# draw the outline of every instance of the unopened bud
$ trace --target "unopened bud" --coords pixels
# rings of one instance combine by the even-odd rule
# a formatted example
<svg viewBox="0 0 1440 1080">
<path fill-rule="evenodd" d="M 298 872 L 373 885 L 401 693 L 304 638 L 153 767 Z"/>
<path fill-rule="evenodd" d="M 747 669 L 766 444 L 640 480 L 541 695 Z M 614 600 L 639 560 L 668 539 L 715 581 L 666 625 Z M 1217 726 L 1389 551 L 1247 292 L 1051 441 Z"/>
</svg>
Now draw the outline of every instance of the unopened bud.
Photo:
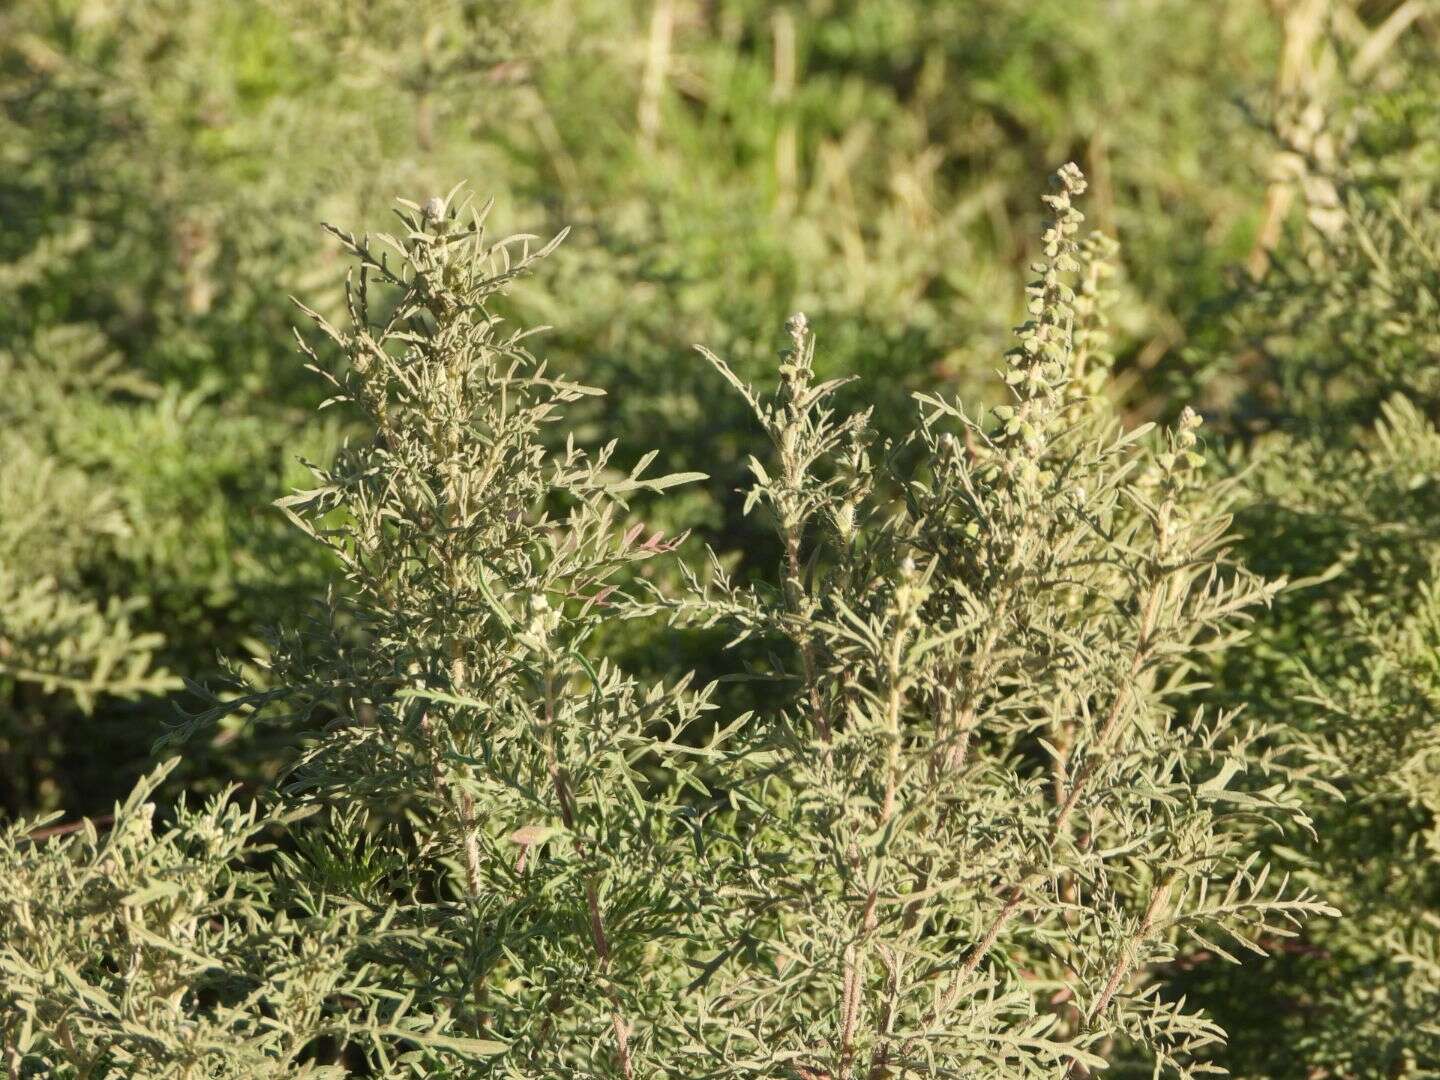
<svg viewBox="0 0 1440 1080">
<path fill-rule="evenodd" d="M 444 200 L 437 196 L 432 196 L 425 201 L 422 210 L 425 219 L 433 223 L 441 220 L 445 210 Z"/>
</svg>

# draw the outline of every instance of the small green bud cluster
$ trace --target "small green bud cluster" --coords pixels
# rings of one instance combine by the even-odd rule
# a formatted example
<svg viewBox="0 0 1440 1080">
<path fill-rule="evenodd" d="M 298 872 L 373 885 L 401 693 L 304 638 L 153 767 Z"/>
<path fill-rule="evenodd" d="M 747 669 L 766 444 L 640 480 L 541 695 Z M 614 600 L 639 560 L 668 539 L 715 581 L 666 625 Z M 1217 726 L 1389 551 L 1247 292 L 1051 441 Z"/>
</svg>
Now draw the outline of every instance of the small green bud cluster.
<svg viewBox="0 0 1440 1080">
<path fill-rule="evenodd" d="M 1116 275 L 1116 262 L 1119 246 L 1114 240 L 1100 233 L 1091 233 L 1082 241 L 1080 259 L 1082 267 L 1079 284 L 1073 304 L 1074 320 L 1072 337 L 1074 353 L 1071 375 L 1065 392 L 1069 399 L 1092 403 L 1104 401 L 1105 389 L 1115 357 L 1108 349 L 1110 320 L 1108 313 L 1117 296 L 1108 283 Z"/>
<path fill-rule="evenodd" d="M 1008 369 L 1003 377 L 1018 403 L 993 410 L 1003 425 L 1007 458 L 1017 464 L 1025 456 L 1036 457 L 1058 419 L 1056 403 L 1070 375 L 1075 292 L 1063 279 L 1080 270 L 1078 232 L 1085 216 L 1073 206 L 1073 199 L 1086 191 L 1086 181 L 1074 163 L 1062 167 L 1055 176 L 1056 191 L 1043 197 L 1053 216 L 1042 234 L 1043 259 L 1030 267 L 1038 277 L 1026 286 L 1028 320 L 1017 329 L 1019 345 L 1007 353 Z"/>
</svg>

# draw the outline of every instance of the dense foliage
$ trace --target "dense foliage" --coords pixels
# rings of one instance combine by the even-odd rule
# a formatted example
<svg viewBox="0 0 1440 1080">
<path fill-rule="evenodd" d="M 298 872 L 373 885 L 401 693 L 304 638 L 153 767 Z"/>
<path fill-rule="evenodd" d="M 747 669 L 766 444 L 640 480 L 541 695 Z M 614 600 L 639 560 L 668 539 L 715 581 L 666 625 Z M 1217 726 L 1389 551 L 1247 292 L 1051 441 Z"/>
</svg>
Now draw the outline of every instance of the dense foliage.
<svg viewBox="0 0 1440 1080">
<path fill-rule="evenodd" d="M 472 0 L 42 0 L 0 8 L 0 797 L 0 1057 L 12 1077 L 57 1076 L 1081 1077 L 1097 1071 L 1319 1078 L 1440 1076 L 1440 284 L 1440 14 L 1428 0 L 542 0 L 525 6 Z M 492 239 L 461 175 L 544 236 Z"/>
</svg>

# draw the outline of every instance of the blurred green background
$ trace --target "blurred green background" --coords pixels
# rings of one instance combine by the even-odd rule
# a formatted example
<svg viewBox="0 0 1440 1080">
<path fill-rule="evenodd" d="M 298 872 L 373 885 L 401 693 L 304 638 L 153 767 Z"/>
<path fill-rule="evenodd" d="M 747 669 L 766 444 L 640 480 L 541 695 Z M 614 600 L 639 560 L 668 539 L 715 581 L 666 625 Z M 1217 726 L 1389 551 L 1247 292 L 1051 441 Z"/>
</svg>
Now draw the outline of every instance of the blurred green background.
<svg viewBox="0 0 1440 1080">
<path fill-rule="evenodd" d="M 690 529 L 732 562 L 764 550 L 735 497 L 754 430 L 691 347 L 702 342 L 761 385 L 771 378 L 786 316 L 803 309 L 818 331 L 822 372 L 862 375 L 850 391 L 886 434 L 908 429 L 914 390 L 940 388 L 986 398 L 1021 302 L 1047 174 L 1072 159 L 1089 174 L 1088 220 L 1122 243 L 1113 396 L 1132 418 L 1165 417 L 1190 399 L 1215 418 L 1237 468 L 1260 467 L 1249 552 L 1278 574 L 1387 557 L 1321 514 L 1330 464 L 1311 462 L 1312 499 L 1293 512 L 1275 508 L 1277 450 L 1251 455 L 1251 442 L 1281 428 L 1342 452 L 1397 390 L 1436 419 L 1435 260 L 1413 236 L 1434 224 L 1440 15 L 1430 0 L 100 0 L 7 0 L 0 20 L 0 812 L 102 813 L 142 770 L 184 678 L 215 680 L 223 657 L 253 658 L 261 626 L 291 621 L 326 587 L 327 567 L 270 506 L 348 434 L 317 408 L 325 392 L 293 349 L 294 295 L 326 313 L 339 310 L 345 267 L 318 223 L 384 229 L 395 195 L 421 200 L 461 181 L 495 202 L 499 230 L 571 234 L 554 257 L 506 301 L 515 320 L 554 325 L 540 349 L 559 370 L 608 391 L 580 420 L 584 440 L 620 439 L 619 465 L 657 448 L 657 470 L 705 469 L 712 480 L 638 510 L 654 528 Z M 1365 589 L 1334 586 L 1324 604 L 1296 600 L 1226 672 L 1221 700 L 1291 701 L 1274 660 Z M 190 752 L 171 784 L 197 790 L 273 776 L 287 750 L 233 724 Z M 1359 230 L 1315 280 L 1315 237 L 1333 236 L 1355 190 L 1375 206 L 1410 206 L 1375 231 L 1418 254 L 1382 282 Z M 706 671 L 714 641 L 629 628 L 613 644 L 639 667 Z M 1240 1037 L 1237 1061 L 1257 1070 L 1274 1048 Z M 1407 1075 L 1286 1070 L 1276 1076 Z M 1413 839 L 1430 818 L 1395 826 Z M 1382 564 L 1365 580 L 1400 581 Z M 1434 904 L 1434 876 L 1415 895 Z M 1419 558 L 1403 539 L 1392 558 Z"/>
</svg>

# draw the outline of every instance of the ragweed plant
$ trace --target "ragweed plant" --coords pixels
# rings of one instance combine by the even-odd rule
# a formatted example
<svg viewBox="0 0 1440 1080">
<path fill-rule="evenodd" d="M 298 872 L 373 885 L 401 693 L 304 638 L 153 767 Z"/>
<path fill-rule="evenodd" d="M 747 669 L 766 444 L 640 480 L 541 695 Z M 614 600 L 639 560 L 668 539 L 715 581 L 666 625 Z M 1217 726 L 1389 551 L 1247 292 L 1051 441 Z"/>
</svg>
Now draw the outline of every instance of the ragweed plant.
<svg viewBox="0 0 1440 1080">
<path fill-rule="evenodd" d="M 264 831 L 283 823 L 283 815 L 240 806 L 226 794 L 197 809 L 181 807 L 168 819 L 158 815 L 152 796 L 174 760 L 143 779 L 113 814 L 108 828 L 86 819 L 77 826 L 52 826 L 53 817 L 8 822 L 0 833 L 0 1057 L 10 1077 L 98 1078 L 313 1077 L 345 1075 L 314 1060 L 315 1040 L 347 1034 L 347 1013 L 331 1006 L 342 993 L 355 1003 L 367 997 L 362 970 L 349 963 L 356 921 L 324 903 L 276 916 L 269 879 L 243 862 L 264 850 Z"/>
<path fill-rule="evenodd" d="M 1287 738 L 1314 755 L 1327 784 L 1306 801 L 1319 838 L 1274 846 L 1275 859 L 1331 898 L 1347 914 L 1343 920 L 1317 922 L 1280 957 L 1244 977 L 1200 964 L 1185 977 L 1187 989 L 1240 1031 L 1221 1062 L 1239 1075 L 1288 1076 L 1298 1068 L 1341 1075 L 1432 1076 L 1440 1056 L 1440 967 L 1440 851 L 1434 824 L 1440 805 L 1440 671 L 1437 667 L 1440 485 L 1440 337 L 1440 271 L 1434 258 L 1440 230 L 1431 171 L 1399 152 L 1393 159 L 1357 160 L 1330 176 L 1343 199 L 1327 230 L 1308 225 L 1285 239 L 1266 276 L 1238 296 L 1229 335 L 1213 361 L 1246 376 L 1244 391 L 1218 403 L 1246 439 L 1232 454 L 1245 491 L 1238 550 L 1252 566 L 1296 579 L 1243 646 L 1215 659 L 1208 699 L 1246 702 L 1251 717 L 1286 727 Z M 1384 96 L 1374 101 L 1367 139 L 1425 150 L 1421 123 Z M 1278 1018 L 1263 1034 L 1244 1031 L 1238 1017 L 1258 1012 Z M 1438 116 L 1431 101 L 1421 115 L 1432 128 Z"/>
<path fill-rule="evenodd" d="M 117 699 L 133 699 L 166 693 L 180 685 L 156 658 L 164 639 L 143 628 L 145 596 L 96 598 L 92 582 L 138 532 L 121 499 L 100 479 L 51 452 L 29 421 L 25 404 L 38 385 L 64 385 L 63 371 L 20 362 L 0 349 L 0 377 L 7 386 L 8 404 L 0 410 L 0 659 L 0 805 L 48 809 L 76 793 L 59 763 L 66 760 L 67 734 L 77 724 L 93 725 Z"/>
<path fill-rule="evenodd" d="M 1302 796 L 1315 758 L 1291 755 L 1277 721 L 1193 707 L 1201 662 L 1234 643 L 1277 588 L 1227 558 L 1228 489 L 1204 478 L 1200 417 L 1187 409 L 1172 431 L 1124 430 L 1104 401 L 1106 281 L 1113 244 L 1081 237 L 1083 176 L 1068 165 L 1059 172 L 1024 322 L 1002 372 L 1010 402 L 981 415 L 942 395 L 919 394 L 913 431 L 888 442 L 836 403 L 842 380 L 819 380 L 809 321 L 793 316 L 775 394 L 760 394 L 712 355 L 771 443 L 744 503 L 773 526 L 781 559 L 771 579 L 737 584 L 718 560 L 672 595 L 646 572 L 681 541 L 635 522 L 625 498 L 700 478 L 611 468 L 614 443 L 592 454 L 547 429 L 591 389 L 553 374 L 497 312 L 496 298 L 552 248 L 525 236 L 494 240 L 464 198 L 402 204 L 397 235 L 333 234 L 354 260 L 343 327 L 313 309 L 300 350 L 365 432 L 278 506 L 336 568 L 310 619 L 270 634 L 260 683 L 235 687 L 174 727 L 175 740 L 229 714 L 288 733 L 295 747 L 268 814 L 217 802 L 155 831 L 143 784 L 103 839 L 93 827 L 40 843 L 24 823 L 1 842 L 13 929 L 0 930 L 12 1075 L 329 1075 L 880 1080 L 887 1077 L 1077 1077 L 1114 1064 L 1198 1076 L 1223 1030 L 1167 991 L 1175 969 L 1204 955 L 1264 952 L 1329 905 L 1270 871 L 1260 839 L 1308 831 Z M 763 712 L 727 717 L 687 680 L 646 686 L 607 659 L 597 644 L 605 621 L 665 613 L 770 648 L 772 660 L 736 674 L 777 688 Z M 85 928 L 53 975 L 38 952 L 63 922 Z"/>
<path fill-rule="evenodd" d="M 598 392 L 554 375 L 526 349 L 532 331 L 511 330 L 491 309 L 492 299 L 560 241 L 532 250 L 530 236 L 490 241 L 469 202 L 435 198 L 401 211 L 402 234 L 372 239 L 332 230 L 359 265 L 348 287 L 349 326 L 341 330 L 308 308 L 332 360 L 306 342 L 301 348 L 334 388 L 331 402 L 357 412 L 374 433 L 314 472 L 317 486 L 279 501 L 290 520 L 333 555 L 342 575 L 311 623 L 274 634 L 268 664 L 276 688 L 216 705 L 208 715 L 254 707 L 305 732 L 306 743 L 285 784 L 289 799 L 332 809 L 330 842 L 303 846 L 287 872 L 297 879 L 376 908 L 404 896 L 395 919 L 416 936 L 391 955 L 385 984 L 451 1019 L 456 1030 L 525 1075 L 634 1076 L 647 1071 L 651 998 L 674 991 L 674 965 L 666 961 L 701 893 L 680 797 L 703 750 L 681 747 L 678 737 L 708 706 L 684 684 L 641 686 L 593 650 L 591 640 L 602 623 L 631 613 L 624 575 L 677 543 L 626 518 L 625 496 L 640 489 L 661 491 L 701 475 L 617 473 L 608 466 L 614 443 L 589 456 L 570 440 L 552 457 L 540 439 L 567 403 Z M 365 850 L 368 870 L 345 860 L 343 850 Z"/>
<path fill-rule="evenodd" d="M 1199 479 L 1201 418 L 1188 410 L 1172 432 L 1122 431 L 1094 396 L 1079 356 L 1100 345 L 1095 305 L 1084 306 L 1077 341 L 1076 274 L 1093 300 L 1104 271 L 1080 260 L 1104 255 L 1104 244 L 1079 245 L 1081 174 L 1073 165 L 1060 170 L 1025 323 L 1003 373 L 1012 397 L 986 420 L 939 396 L 922 395 L 916 431 L 899 446 L 869 446 L 864 415 L 837 416 L 831 400 L 838 384 L 813 379 L 814 341 L 803 315 L 792 318 L 778 394 L 763 397 L 710 357 L 752 408 L 774 447 L 771 462 L 755 461 L 747 507 L 765 509 L 786 552 L 778 589 L 737 586 L 716 567 L 702 597 L 672 603 L 674 611 L 789 647 L 771 675 L 795 684 L 793 700 L 772 717 L 745 782 L 731 781 L 742 811 L 729 872 L 727 933 L 698 980 L 694 1026 L 704 1046 L 686 1075 L 839 1077 L 1084 1075 L 1111 1060 L 1138 1057 L 1173 1075 L 1207 1071 L 1200 1054 L 1224 1032 L 1163 994 L 1163 969 L 1187 949 L 1263 951 L 1261 939 L 1289 936 L 1306 916 L 1334 912 L 1309 891 L 1273 880 L 1250 842 L 1255 828 L 1308 828 L 1295 793 L 1305 774 L 1267 746 L 1267 729 L 1228 713 L 1184 712 L 1179 698 L 1199 659 L 1230 642 L 1275 589 L 1226 559 L 1224 496 Z M 1264 782 L 1235 790 L 1242 775 Z"/>
</svg>

